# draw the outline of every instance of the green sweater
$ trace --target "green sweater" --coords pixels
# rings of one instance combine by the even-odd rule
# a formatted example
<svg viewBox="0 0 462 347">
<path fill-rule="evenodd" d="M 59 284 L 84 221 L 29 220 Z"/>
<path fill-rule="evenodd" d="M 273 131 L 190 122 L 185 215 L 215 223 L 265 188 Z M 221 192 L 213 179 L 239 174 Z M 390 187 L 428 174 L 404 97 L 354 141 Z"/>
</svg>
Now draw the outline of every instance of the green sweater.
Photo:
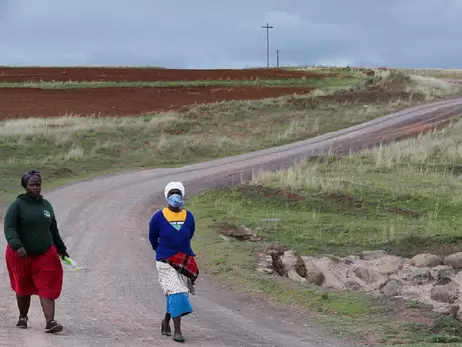
<svg viewBox="0 0 462 347">
<path fill-rule="evenodd" d="M 9 245 L 15 250 L 21 247 L 24 247 L 28 255 L 41 255 L 47 252 L 52 245 L 55 245 L 59 253 L 66 252 L 66 247 L 59 233 L 56 220 L 53 209 L 50 203 L 42 197 L 32 197 L 26 194 L 20 194 L 17 198 L 8 208 L 4 220 L 4 229 L 5 237 Z"/>
</svg>

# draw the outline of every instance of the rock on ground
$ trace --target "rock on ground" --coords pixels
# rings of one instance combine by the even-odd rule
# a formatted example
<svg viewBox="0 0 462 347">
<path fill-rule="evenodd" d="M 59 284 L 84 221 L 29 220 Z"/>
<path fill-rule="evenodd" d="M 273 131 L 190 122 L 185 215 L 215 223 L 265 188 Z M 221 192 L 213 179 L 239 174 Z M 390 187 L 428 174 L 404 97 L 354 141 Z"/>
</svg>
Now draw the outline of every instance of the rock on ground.
<svg viewBox="0 0 462 347">
<path fill-rule="evenodd" d="M 404 262 L 403 258 L 395 256 L 385 256 L 380 259 L 378 265 L 378 269 L 380 273 L 384 275 L 388 275 L 392 274 L 396 272 L 400 269 L 402 268 Z"/>
<path fill-rule="evenodd" d="M 443 264 L 443 259 L 440 257 L 436 255 L 430 254 L 418 254 L 412 258 L 411 259 L 411 265 L 421 268 L 421 267 L 430 268 Z"/>
<path fill-rule="evenodd" d="M 459 253 L 452 254 L 448 256 L 444 259 L 444 264 L 447 265 L 448 265 L 456 269 L 461 269 L 462 267 L 462 252 L 457 252 Z"/>
<path fill-rule="evenodd" d="M 410 274 L 409 279 L 411 281 L 416 285 L 421 285 L 427 283 L 434 278 L 432 276 L 429 268 L 419 268 Z"/>
<path fill-rule="evenodd" d="M 400 294 L 401 286 L 401 282 L 395 279 L 391 279 L 386 282 L 385 285 L 383 285 L 380 291 L 383 294 L 386 296 L 395 296 Z"/>
<path fill-rule="evenodd" d="M 448 303 L 455 303 L 459 298 L 459 286 L 456 282 L 449 278 L 443 278 L 435 283 L 431 290 L 431 299 L 437 301 Z"/>
<path fill-rule="evenodd" d="M 306 276 L 307 271 L 306 270 L 305 263 L 302 258 L 298 255 L 298 253 L 292 250 L 288 250 L 280 257 L 285 269 L 286 273 L 293 272 L 299 275 L 300 277 L 305 278 Z"/>
<path fill-rule="evenodd" d="M 314 263 L 310 260 L 305 260 L 306 276 L 307 283 L 313 285 L 321 286 L 325 279 L 324 275 Z"/>
<path fill-rule="evenodd" d="M 398 296 L 408 299 L 416 300 L 431 306 L 436 313 L 453 316 L 462 321 L 462 311 L 458 308 L 462 306 L 462 298 L 459 294 L 459 289 L 462 285 L 462 261 L 462 251 L 443 258 L 437 255 L 425 253 L 415 255 L 410 259 L 387 254 L 384 250 L 363 251 L 356 255 L 351 255 L 344 258 L 326 254 L 320 257 L 300 256 L 296 251 L 277 249 L 261 255 L 258 271 L 270 274 L 274 272 L 282 276 L 288 277 L 292 280 L 329 289 L 372 292 L 381 294 L 385 296 Z"/>
</svg>

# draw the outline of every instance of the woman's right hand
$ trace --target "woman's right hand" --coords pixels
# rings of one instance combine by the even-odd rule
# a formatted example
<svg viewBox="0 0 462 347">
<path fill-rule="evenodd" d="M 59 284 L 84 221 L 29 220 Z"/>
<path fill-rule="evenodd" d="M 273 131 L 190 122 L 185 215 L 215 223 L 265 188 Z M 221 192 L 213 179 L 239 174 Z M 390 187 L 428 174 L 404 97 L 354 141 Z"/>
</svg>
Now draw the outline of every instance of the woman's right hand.
<svg viewBox="0 0 462 347">
<path fill-rule="evenodd" d="M 17 249 L 17 254 L 21 257 L 26 257 L 27 255 L 27 253 L 24 247 L 21 247 Z"/>
</svg>

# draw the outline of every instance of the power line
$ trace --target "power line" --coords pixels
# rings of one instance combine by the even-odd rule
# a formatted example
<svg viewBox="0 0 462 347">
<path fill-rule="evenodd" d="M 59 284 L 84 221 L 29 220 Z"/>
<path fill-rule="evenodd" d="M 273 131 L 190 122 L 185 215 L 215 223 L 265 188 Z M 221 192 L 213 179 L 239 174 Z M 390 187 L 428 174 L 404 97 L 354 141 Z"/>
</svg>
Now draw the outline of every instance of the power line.
<svg viewBox="0 0 462 347">
<path fill-rule="evenodd" d="M 268 22 L 266 25 L 267 26 L 262 26 L 262 28 L 266 29 L 266 33 L 267 51 L 267 67 L 271 66 L 270 65 L 270 52 L 269 35 L 269 29 L 275 28 L 273 26 L 269 26 Z"/>
</svg>

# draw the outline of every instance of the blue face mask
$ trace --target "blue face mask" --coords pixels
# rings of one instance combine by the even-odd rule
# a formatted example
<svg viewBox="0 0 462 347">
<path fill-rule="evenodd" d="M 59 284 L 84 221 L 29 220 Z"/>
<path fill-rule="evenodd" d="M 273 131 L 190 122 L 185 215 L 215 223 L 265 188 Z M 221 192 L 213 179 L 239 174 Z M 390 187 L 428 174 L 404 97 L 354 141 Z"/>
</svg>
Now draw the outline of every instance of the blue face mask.
<svg viewBox="0 0 462 347">
<path fill-rule="evenodd" d="M 172 195 L 168 197 L 168 203 L 171 207 L 176 208 L 185 206 L 184 205 L 184 201 L 180 195 L 178 194 L 172 194 Z"/>
</svg>

